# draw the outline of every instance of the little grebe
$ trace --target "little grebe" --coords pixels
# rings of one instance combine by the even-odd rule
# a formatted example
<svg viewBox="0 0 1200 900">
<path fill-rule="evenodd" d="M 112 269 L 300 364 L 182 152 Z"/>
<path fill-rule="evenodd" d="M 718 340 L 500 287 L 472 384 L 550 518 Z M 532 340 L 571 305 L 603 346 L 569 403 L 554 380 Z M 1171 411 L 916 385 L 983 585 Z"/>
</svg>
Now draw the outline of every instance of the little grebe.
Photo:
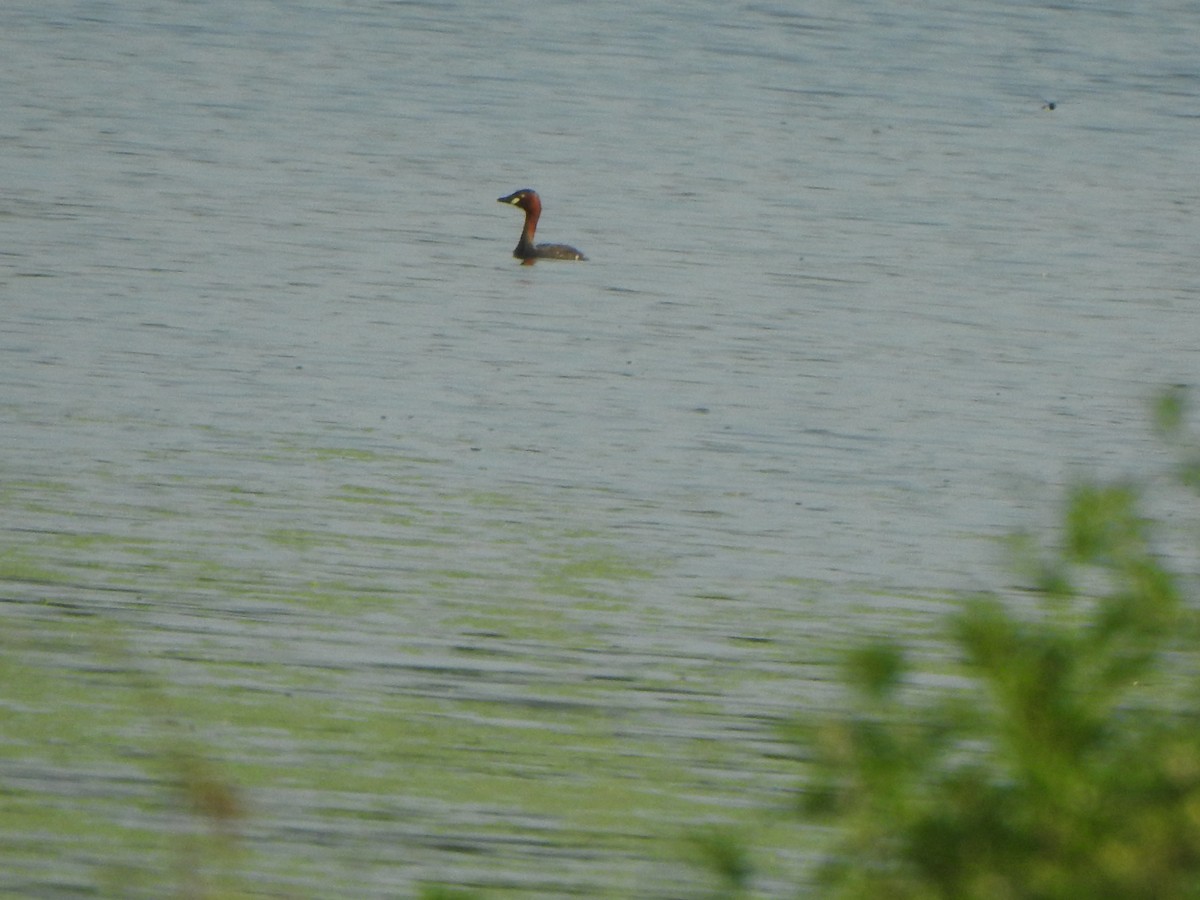
<svg viewBox="0 0 1200 900">
<path fill-rule="evenodd" d="M 537 259 L 582 260 L 587 259 L 578 249 L 562 244 L 534 244 L 534 236 L 542 208 L 538 194 L 531 189 L 522 189 L 504 197 L 498 198 L 498 202 L 510 204 L 525 211 L 525 221 L 520 240 L 513 253 L 514 257 L 522 260 L 524 265 L 532 265 Z"/>
</svg>

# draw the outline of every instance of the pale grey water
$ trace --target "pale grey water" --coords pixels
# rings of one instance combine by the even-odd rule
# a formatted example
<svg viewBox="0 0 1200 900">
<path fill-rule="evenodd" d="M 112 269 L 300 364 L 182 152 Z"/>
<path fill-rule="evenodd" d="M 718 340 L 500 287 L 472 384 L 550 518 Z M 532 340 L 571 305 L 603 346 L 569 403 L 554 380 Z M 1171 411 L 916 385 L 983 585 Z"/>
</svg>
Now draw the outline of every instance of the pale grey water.
<svg viewBox="0 0 1200 900">
<path fill-rule="evenodd" d="M 760 720 L 822 703 L 823 688 L 797 660 L 868 630 L 936 627 L 921 616 L 944 591 L 1003 583 L 995 537 L 1045 518 L 1048 499 L 1077 468 L 1107 474 L 1154 471 L 1164 454 L 1147 430 L 1146 401 L 1162 384 L 1194 382 L 1199 363 L 1200 4 L 876 3 L 246 3 L 6 3 L 0 15 L 5 116 L 0 121 L 0 409 L 6 545 L 34 557 L 49 535 L 96 539 L 57 563 L 79 574 L 69 594 L 12 581 L 4 611 L 56 627 L 49 599 L 119 620 L 167 680 L 199 678 L 180 658 L 339 669 L 344 703 L 370 706 L 389 692 L 502 703 L 540 697 L 548 685 L 608 679 L 593 699 L 672 741 L 709 733 L 762 758 Z M 462 863 L 366 829 L 296 889 L 309 896 L 387 896 Z M 511 257 L 520 217 L 494 198 L 530 185 L 547 205 L 538 237 L 579 245 L 589 262 L 520 268 Z M 626 883 L 586 855 L 557 863 L 574 893 L 671 891 L 625 859 Z M 491 856 L 484 870 L 517 890 L 536 890 L 537 851 Z M 723 715 L 672 718 L 670 693 L 686 680 L 707 685 Z M 528 637 L 504 616 L 522 602 L 561 618 L 566 639 Z M 260 844 L 319 854 L 317 843 L 261 825 Z M 494 671 L 452 665 L 462 650 L 502 655 Z M 578 560 L 601 600 L 561 589 Z M 317 587 L 342 598 L 333 610 L 294 600 Z M 654 684 L 622 692 L 621 680 L 649 670 Z M 350 882 L 358 859 L 372 861 L 374 881 Z"/>
</svg>

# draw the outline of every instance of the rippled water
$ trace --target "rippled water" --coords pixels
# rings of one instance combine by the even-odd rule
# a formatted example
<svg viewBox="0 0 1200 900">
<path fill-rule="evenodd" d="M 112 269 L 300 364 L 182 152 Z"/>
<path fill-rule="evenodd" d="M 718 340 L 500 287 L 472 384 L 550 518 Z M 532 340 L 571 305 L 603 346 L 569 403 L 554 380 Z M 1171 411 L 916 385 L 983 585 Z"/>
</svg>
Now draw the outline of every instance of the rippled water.
<svg viewBox="0 0 1200 900">
<path fill-rule="evenodd" d="M 0 206 L 2 589 L 9 691 L 1 767 L 9 848 L 0 885 L 26 896 L 162 896 L 164 883 L 249 879 L 262 896 L 396 896 L 435 880 L 526 896 L 680 896 L 704 885 L 675 842 L 684 828 L 709 821 L 755 822 L 798 782 L 771 729 L 779 718 L 835 703 L 826 669 L 843 643 L 874 629 L 926 634 L 948 591 L 1002 582 L 994 538 L 1046 517 L 1047 499 L 1076 468 L 1103 474 L 1152 471 L 1160 462 L 1144 403 L 1163 384 L 1194 381 L 1200 355 L 1196 232 L 1200 5 L 1181 1 L 1143 10 L 1020 3 L 656 4 L 368 3 L 13 3 L 0 10 L 5 96 Z M 181 741 L 240 789 L 239 858 L 187 841 L 187 813 L 161 787 L 184 771 Z M 546 203 L 539 238 L 579 245 L 589 262 L 521 267 L 510 256 L 521 220 L 494 198 L 530 185 Z M 804 836 L 782 838 L 766 869 L 785 880 L 809 850 Z"/>
</svg>

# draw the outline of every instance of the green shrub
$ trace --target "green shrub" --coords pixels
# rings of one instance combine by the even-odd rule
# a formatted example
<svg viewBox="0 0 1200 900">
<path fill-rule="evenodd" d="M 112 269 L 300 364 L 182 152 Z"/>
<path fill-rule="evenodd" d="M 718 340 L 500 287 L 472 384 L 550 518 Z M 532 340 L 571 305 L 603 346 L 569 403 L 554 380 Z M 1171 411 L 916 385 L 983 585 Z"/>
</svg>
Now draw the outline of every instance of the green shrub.
<svg viewBox="0 0 1200 900">
<path fill-rule="evenodd" d="M 819 874 L 823 896 L 849 898 L 996 900 L 1012 898 L 1200 898 L 1200 707 L 1196 609 L 1185 596 L 1190 582 L 1154 551 L 1155 525 L 1141 514 L 1141 492 L 1130 484 L 1079 483 L 1066 499 L 1061 542 L 1038 555 L 1033 541 L 1023 541 L 1025 567 L 1033 586 L 1010 597 L 985 596 L 969 599 L 949 621 L 948 638 L 958 657 L 955 673 L 936 682 L 911 670 L 900 647 L 884 641 L 854 652 L 847 664 L 847 679 L 855 698 L 852 712 L 800 730 L 812 776 L 802 794 L 802 814 L 833 826 L 836 838 Z M 1184 397 L 1176 391 L 1159 402 L 1159 430 L 1180 449 L 1182 484 L 1200 486 L 1194 445 L 1183 433 Z"/>
</svg>

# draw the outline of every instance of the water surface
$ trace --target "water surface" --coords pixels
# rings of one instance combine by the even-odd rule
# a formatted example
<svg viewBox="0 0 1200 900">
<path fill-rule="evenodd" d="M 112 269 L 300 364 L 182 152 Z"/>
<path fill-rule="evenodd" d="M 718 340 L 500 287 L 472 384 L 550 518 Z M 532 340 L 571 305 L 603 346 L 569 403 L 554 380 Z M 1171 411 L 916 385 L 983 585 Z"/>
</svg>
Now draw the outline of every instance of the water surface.
<svg viewBox="0 0 1200 900">
<path fill-rule="evenodd" d="M 652 5 L 463 3 L 13 3 L 0 12 L 6 97 L 0 204 L 2 566 L 8 694 L 0 772 L 7 798 L 4 888 L 27 896 L 163 896 L 164 886 L 200 881 L 268 896 L 398 896 L 437 880 L 523 896 L 696 896 L 705 876 L 685 866 L 676 836 L 694 824 L 762 822 L 799 781 L 773 724 L 837 704 L 830 667 L 838 648 L 866 633 L 930 634 L 950 592 L 1006 583 L 995 538 L 1048 517 L 1054 492 L 1076 472 L 1153 474 L 1165 460 L 1146 429 L 1145 401 L 1163 384 L 1191 382 L 1200 362 L 1195 227 L 1200 12 L 1194 3 L 1161 3 L 1151 10 L 1014 3 Z M 520 267 L 511 257 L 520 217 L 493 199 L 530 185 L 546 203 L 539 237 L 580 246 L 588 263 Z M 186 837 L 212 816 L 187 810 L 210 782 L 237 784 L 244 809 L 228 847 Z M 804 868 L 813 835 L 769 834 L 766 885 Z"/>
</svg>

